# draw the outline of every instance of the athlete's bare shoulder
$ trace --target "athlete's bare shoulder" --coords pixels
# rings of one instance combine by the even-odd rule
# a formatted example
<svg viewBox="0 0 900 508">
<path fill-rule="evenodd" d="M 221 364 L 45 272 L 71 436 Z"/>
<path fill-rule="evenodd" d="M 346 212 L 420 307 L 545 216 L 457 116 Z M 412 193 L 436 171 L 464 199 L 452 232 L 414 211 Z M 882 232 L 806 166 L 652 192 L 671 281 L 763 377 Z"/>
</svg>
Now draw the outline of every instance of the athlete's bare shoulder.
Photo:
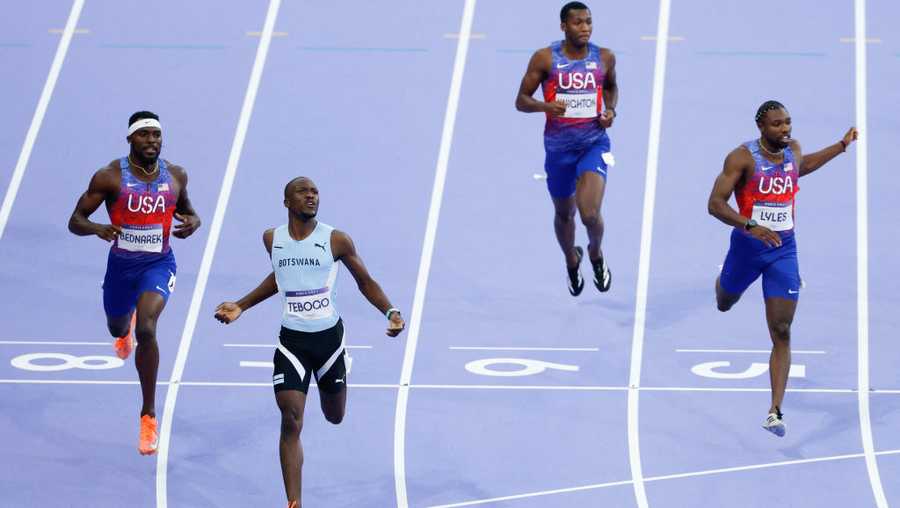
<svg viewBox="0 0 900 508">
<path fill-rule="evenodd" d="M 611 49 L 602 47 L 598 49 L 600 49 L 600 58 L 604 68 L 607 74 L 614 76 L 615 70 L 616 58 L 614 54 Z"/>
<path fill-rule="evenodd" d="M 333 229 L 330 234 L 331 248 L 335 260 L 339 260 L 346 256 L 355 254 L 355 247 L 351 238 L 347 233 L 337 229 Z"/>
<path fill-rule="evenodd" d="M 745 145 L 741 144 L 732 150 L 727 156 L 725 160 L 725 171 L 739 171 L 743 173 L 752 172 L 754 167 L 754 163 L 752 155 L 749 150 Z"/>
<path fill-rule="evenodd" d="M 180 176 L 186 175 L 187 173 L 183 166 L 174 163 L 164 158 L 164 161 L 169 171 L 173 173 L 173 175 Z"/>
<path fill-rule="evenodd" d="M 275 228 L 270 228 L 265 230 L 262 237 L 264 245 L 267 251 L 271 255 L 273 243 L 274 235 Z"/>
<path fill-rule="evenodd" d="M 112 161 L 108 164 L 98 169 L 93 175 L 89 186 L 91 191 L 98 192 L 102 192 L 106 194 L 117 194 L 121 183 L 121 172 L 119 160 L 117 159 Z"/>
<path fill-rule="evenodd" d="M 169 171 L 176 180 L 184 187 L 187 183 L 187 173 L 185 169 L 181 166 L 171 162 L 168 160 L 164 160 Z"/>
<path fill-rule="evenodd" d="M 550 47 L 544 47 L 535 51 L 532 56 L 529 65 L 529 69 L 540 70 L 546 72 L 550 71 L 552 64 L 552 51 Z"/>
</svg>

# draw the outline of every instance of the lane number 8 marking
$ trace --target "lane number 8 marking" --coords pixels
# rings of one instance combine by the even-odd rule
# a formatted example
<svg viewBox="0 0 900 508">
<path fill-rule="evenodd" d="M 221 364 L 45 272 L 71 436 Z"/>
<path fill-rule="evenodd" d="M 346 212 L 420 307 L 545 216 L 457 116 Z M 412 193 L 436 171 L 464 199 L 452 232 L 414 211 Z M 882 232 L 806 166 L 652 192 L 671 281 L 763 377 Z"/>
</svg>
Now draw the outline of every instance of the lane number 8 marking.
<svg viewBox="0 0 900 508">
<path fill-rule="evenodd" d="M 31 353 L 18 356 L 11 360 L 11 365 L 19 369 L 38 372 L 49 372 L 73 369 L 96 370 L 105 370 L 118 368 L 124 365 L 124 361 L 116 357 L 99 355 L 91 356 L 78 356 L 62 353 Z M 40 360 L 58 360 L 58 363 L 34 363 Z"/>
</svg>

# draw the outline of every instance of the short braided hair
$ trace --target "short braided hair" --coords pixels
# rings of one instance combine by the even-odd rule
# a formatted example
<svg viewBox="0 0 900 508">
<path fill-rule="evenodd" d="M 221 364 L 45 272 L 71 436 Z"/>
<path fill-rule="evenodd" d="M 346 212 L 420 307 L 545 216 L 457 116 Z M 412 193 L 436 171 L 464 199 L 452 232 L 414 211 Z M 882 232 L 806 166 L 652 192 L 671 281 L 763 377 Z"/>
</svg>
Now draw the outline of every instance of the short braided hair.
<svg viewBox="0 0 900 508">
<path fill-rule="evenodd" d="M 560 12 L 560 19 L 562 23 L 566 22 L 570 11 L 575 10 L 589 10 L 588 6 L 581 2 L 577 1 L 571 1 L 563 6 Z"/>
<path fill-rule="evenodd" d="M 754 120 L 758 123 L 764 118 L 768 111 L 779 109 L 785 109 L 784 105 L 777 101 L 773 100 L 768 100 L 761 105 L 758 109 Z"/>
</svg>

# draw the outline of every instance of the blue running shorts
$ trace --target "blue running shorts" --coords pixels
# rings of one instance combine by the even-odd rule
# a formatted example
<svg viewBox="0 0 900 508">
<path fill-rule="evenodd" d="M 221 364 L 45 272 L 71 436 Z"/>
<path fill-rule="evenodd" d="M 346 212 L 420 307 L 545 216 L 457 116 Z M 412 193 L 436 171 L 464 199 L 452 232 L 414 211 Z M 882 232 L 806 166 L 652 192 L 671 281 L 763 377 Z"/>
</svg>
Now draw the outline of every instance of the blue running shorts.
<svg viewBox="0 0 900 508">
<path fill-rule="evenodd" d="M 610 141 L 608 135 L 604 133 L 597 142 L 581 150 L 554 152 L 546 152 L 545 165 L 548 189 L 551 196 L 559 199 L 571 197 L 575 194 L 577 180 L 583 173 L 590 172 L 598 173 L 606 180 L 608 167 L 602 156 L 610 151 Z"/>
<path fill-rule="evenodd" d="M 727 254 L 720 276 L 720 285 L 727 292 L 733 294 L 742 294 L 761 274 L 764 298 L 781 298 L 798 301 L 801 285 L 795 237 L 793 233 L 782 236 L 782 245 L 778 247 L 768 247 L 761 241 L 738 229 L 733 229 L 731 236 L 730 248 Z"/>
</svg>

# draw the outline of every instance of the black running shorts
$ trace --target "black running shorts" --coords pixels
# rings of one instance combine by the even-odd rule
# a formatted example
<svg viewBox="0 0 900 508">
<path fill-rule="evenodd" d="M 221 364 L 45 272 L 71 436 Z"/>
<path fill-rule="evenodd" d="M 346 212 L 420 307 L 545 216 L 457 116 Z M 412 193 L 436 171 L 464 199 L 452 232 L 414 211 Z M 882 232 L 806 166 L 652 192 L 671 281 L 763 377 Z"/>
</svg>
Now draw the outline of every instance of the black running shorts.
<svg viewBox="0 0 900 508">
<path fill-rule="evenodd" d="M 279 343 L 274 354 L 273 386 L 276 393 L 283 390 L 298 390 L 307 394 L 310 380 L 314 375 L 319 391 L 327 393 L 338 393 L 346 388 L 346 371 L 343 324 L 340 319 L 332 328 L 316 332 L 301 332 L 281 327 Z"/>
</svg>

